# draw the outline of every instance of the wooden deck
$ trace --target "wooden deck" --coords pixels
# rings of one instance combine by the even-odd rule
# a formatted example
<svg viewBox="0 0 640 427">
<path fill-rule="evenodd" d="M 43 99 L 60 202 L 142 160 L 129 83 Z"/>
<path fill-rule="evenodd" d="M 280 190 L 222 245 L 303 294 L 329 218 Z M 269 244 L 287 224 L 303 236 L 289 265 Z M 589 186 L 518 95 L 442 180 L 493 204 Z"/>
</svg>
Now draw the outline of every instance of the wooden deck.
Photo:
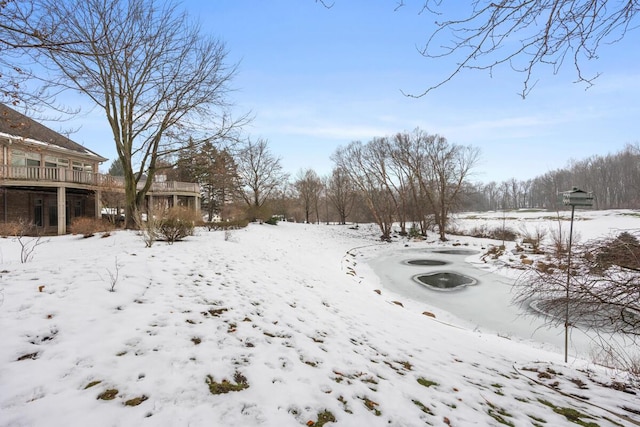
<svg viewBox="0 0 640 427">
<path fill-rule="evenodd" d="M 115 191 L 124 191 L 124 178 L 99 173 L 95 173 L 64 168 L 33 166 L 22 166 L 0 165 L 0 185 L 7 186 L 75 187 L 89 189 Z M 200 184 L 174 181 L 153 182 L 149 192 L 157 194 L 173 194 L 200 195 Z M 140 181 L 138 188 L 142 188 L 145 183 Z"/>
</svg>

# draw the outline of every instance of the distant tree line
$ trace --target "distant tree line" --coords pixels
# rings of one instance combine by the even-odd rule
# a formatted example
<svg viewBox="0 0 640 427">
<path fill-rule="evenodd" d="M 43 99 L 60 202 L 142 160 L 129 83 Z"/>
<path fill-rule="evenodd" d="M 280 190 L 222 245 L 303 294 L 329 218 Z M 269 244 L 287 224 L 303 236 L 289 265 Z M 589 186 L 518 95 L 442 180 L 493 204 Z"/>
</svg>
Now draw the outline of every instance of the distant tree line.
<svg viewBox="0 0 640 427">
<path fill-rule="evenodd" d="M 468 199 L 467 193 L 471 187 L 468 178 L 479 157 L 478 149 L 451 143 L 443 137 L 417 129 L 412 132 L 399 133 L 392 136 L 376 137 L 366 143 L 355 141 L 336 150 L 332 157 L 334 168 L 328 176 L 320 176 L 312 169 L 300 169 L 293 179 L 282 170 L 280 160 L 270 152 L 267 140 L 247 141 L 226 146 L 222 142 L 188 143 L 177 155 L 158 160 L 157 171 L 169 180 L 196 182 L 201 185 L 202 211 L 210 222 L 215 216 L 221 220 L 232 219 L 267 220 L 273 216 L 298 222 L 321 223 L 373 222 L 379 226 L 382 239 L 390 239 L 393 225 L 399 223 L 400 234 L 412 233 L 425 235 L 429 230 L 436 230 L 443 240 L 451 213 L 460 209 L 462 201 Z M 122 175 L 121 161 L 115 160 L 108 171 L 112 175 Z"/>
<path fill-rule="evenodd" d="M 283 171 L 280 159 L 271 153 L 267 140 L 261 139 L 225 146 L 211 142 L 203 144 L 188 144 L 176 157 L 158 162 L 168 180 L 199 182 L 202 193 L 202 208 L 205 218 L 266 220 L 273 216 L 292 221 L 314 223 L 376 223 L 383 239 L 389 239 L 396 226 L 399 233 L 424 235 L 434 230 L 442 240 L 445 236 L 451 214 L 455 212 L 538 208 L 552 210 L 563 209 L 561 194 L 575 186 L 594 193 L 594 209 L 640 208 L 640 145 L 629 145 L 619 152 L 605 156 L 592 156 L 583 160 L 570 162 L 566 168 L 548 172 L 531 180 L 511 179 L 503 182 L 475 183 L 471 181 L 473 169 L 481 155 L 477 148 L 450 143 L 444 137 L 418 129 L 383 137 L 375 137 L 368 142 L 356 141 L 337 149 L 331 156 L 334 165 L 330 174 L 322 176 L 312 169 L 300 169 L 293 177 Z M 113 175 L 120 174 L 120 164 L 116 160 L 109 171 Z"/>
<path fill-rule="evenodd" d="M 594 209 L 640 208 L 640 144 L 628 144 L 621 152 L 601 156 L 592 156 L 582 160 L 572 160 L 566 168 L 551 171 L 530 180 L 519 180 L 515 178 L 505 181 L 474 184 L 467 192 L 469 198 L 465 201 L 464 209 L 477 211 L 534 208 L 540 208 L 552 210 L 562 209 L 561 193 L 575 186 L 585 191 L 594 192 Z"/>
</svg>

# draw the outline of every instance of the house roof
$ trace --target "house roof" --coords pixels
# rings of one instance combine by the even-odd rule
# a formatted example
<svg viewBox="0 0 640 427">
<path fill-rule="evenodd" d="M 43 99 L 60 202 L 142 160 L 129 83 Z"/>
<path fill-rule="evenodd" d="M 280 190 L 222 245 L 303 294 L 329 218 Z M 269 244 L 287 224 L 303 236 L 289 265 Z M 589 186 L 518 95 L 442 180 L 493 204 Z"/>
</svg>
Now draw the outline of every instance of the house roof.
<svg viewBox="0 0 640 427">
<path fill-rule="evenodd" d="M 81 145 L 62 135 L 9 107 L 0 102 L 0 133 L 6 134 L 24 139 L 51 145 L 78 153 L 93 157 L 97 157 L 99 161 L 106 161 L 107 159 Z"/>
</svg>

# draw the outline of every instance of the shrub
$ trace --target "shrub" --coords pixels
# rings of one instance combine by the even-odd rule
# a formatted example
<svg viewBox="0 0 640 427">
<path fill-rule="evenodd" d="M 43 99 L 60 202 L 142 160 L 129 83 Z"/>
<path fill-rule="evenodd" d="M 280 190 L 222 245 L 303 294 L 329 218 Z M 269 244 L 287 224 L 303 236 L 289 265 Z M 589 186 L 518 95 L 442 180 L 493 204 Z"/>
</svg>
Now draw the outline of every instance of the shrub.
<svg viewBox="0 0 640 427">
<path fill-rule="evenodd" d="M 272 216 L 264 222 L 267 224 L 272 225 L 277 225 L 278 221 L 278 218 L 276 216 Z"/>
<path fill-rule="evenodd" d="M 487 226 L 484 224 L 481 225 L 472 227 L 469 232 L 468 234 L 472 237 L 479 238 L 484 238 L 488 237 L 488 233 Z"/>
<path fill-rule="evenodd" d="M 216 231 L 221 230 L 229 230 L 243 228 L 247 226 L 250 220 L 244 219 L 239 219 L 237 220 L 226 221 L 212 222 L 204 222 L 204 226 L 210 231 L 212 230 Z"/>
<path fill-rule="evenodd" d="M 416 238 L 423 237 L 420 232 L 420 231 L 416 225 L 417 224 L 412 224 L 408 232 L 408 237 L 411 238 L 415 239 Z"/>
<path fill-rule="evenodd" d="M 4 223 L 0 223 L 0 237 L 11 237 L 21 235 L 24 225 L 19 222 L 8 222 Z"/>
<path fill-rule="evenodd" d="M 157 229 L 158 234 L 168 243 L 171 244 L 193 234 L 193 232 L 195 225 L 198 220 L 196 212 L 187 208 L 181 207 L 172 207 L 167 212 L 158 222 Z"/>
<path fill-rule="evenodd" d="M 640 269 L 640 241 L 635 235 L 627 231 L 619 234 L 616 238 L 605 240 L 595 251 L 595 262 L 594 271 L 601 271 L 609 268 L 614 265 L 630 269 L 636 270 Z"/>
<path fill-rule="evenodd" d="M 74 219 L 70 226 L 69 230 L 72 234 L 77 235 L 82 235 L 86 238 L 93 236 L 96 232 L 110 232 L 113 228 L 113 224 L 106 220 L 96 218 L 86 217 L 81 217 Z"/>
<path fill-rule="evenodd" d="M 489 230 L 489 237 L 495 240 L 515 241 L 517 237 L 517 233 L 511 229 L 507 227 L 508 228 L 498 227 Z"/>
<path fill-rule="evenodd" d="M 139 229 L 140 235 L 145 244 L 145 247 L 150 248 L 154 244 L 158 237 L 158 233 L 157 229 L 159 225 L 159 220 L 157 220 L 154 212 L 144 214 L 136 210 L 134 214 L 134 218 L 137 228 Z"/>
<path fill-rule="evenodd" d="M 451 234 L 464 235 L 479 238 L 487 238 L 495 240 L 515 241 L 517 237 L 516 232 L 509 228 L 498 227 L 490 228 L 485 225 L 478 225 L 480 226 L 475 226 L 468 230 L 461 230 L 452 226 L 446 231 Z"/>
</svg>

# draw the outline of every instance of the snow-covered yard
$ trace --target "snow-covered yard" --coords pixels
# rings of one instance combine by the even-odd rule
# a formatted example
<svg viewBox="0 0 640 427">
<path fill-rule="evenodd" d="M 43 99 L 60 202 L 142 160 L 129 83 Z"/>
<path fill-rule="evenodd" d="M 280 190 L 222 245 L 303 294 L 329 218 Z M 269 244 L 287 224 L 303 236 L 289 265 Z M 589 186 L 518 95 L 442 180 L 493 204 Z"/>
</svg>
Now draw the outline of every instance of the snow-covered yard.
<svg viewBox="0 0 640 427">
<path fill-rule="evenodd" d="M 375 228 L 280 223 L 276 226 L 254 224 L 230 233 L 199 230 L 196 235 L 171 246 L 159 242 L 149 249 L 135 233 L 120 231 L 106 237 L 59 236 L 35 248 L 31 262 L 20 263 L 20 243 L 0 238 L 0 426 L 297 426 L 330 424 L 342 426 L 470 426 L 575 426 L 574 420 L 601 426 L 640 424 L 640 404 L 634 390 L 623 387 L 624 375 L 577 358 L 564 365 L 561 354 L 460 324 L 457 317 L 433 305 L 406 296 L 387 286 L 369 262 L 385 252 L 437 245 L 400 239 L 388 244 L 379 243 Z M 631 215 L 594 214 L 593 222 L 605 218 L 611 228 L 639 228 L 640 219 Z M 489 242 L 459 237 L 466 243 L 481 247 Z M 587 236 L 584 220 L 575 229 Z"/>
</svg>

